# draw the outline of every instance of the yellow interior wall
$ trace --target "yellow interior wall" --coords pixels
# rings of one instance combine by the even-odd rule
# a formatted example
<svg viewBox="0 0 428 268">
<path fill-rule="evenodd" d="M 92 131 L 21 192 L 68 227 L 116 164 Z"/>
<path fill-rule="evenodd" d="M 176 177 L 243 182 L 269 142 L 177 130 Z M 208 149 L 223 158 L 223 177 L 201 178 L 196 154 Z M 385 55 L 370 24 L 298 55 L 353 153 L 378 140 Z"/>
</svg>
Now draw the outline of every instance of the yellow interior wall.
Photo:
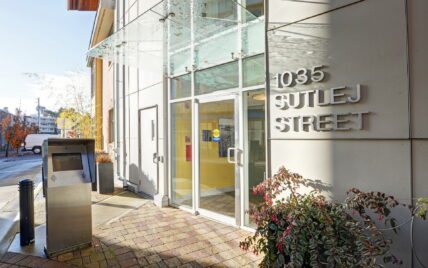
<svg viewBox="0 0 428 268">
<path fill-rule="evenodd" d="M 201 191 L 211 190 L 220 188 L 233 187 L 235 182 L 235 171 L 234 164 L 227 163 L 227 157 L 219 157 L 219 142 L 207 141 L 202 141 L 202 130 L 210 130 L 219 129 L 219 118 L 227 118 L 232 119 L 234 115 L 234 106 L 233 101 L 226 101 L 228 102 L 201 104 L 205 107 L 201 107 L 199 128 L 200 142 L 200 177 Z"/>
<path fill-rule="evenodd" d="M 102 114 L 103 110 L 103 102 L 102 104 L 103 97 L 102 92 L 103 94 L 103 66 L 102 61 L 101 59 L 97 59 L 95 60 L 96 68 L 96 80 L 95 103 L 95 120 L 96 136 L 95 140 L 97 149 L 103 149 L 103 133 L 102 128 L 103 116 Z"/>
<path fill-rule="evenodd" d="M 191 109 L 190 108 L 186 108 L 184 103 L 175 103 L 176 120 L 175 147 L 176 168 L 176 172 L 175 177 L 180 179 L 176 181 L 176 190 L 178 190 L 177 197 L 181 197 L 183 195 L 192 193 L 192 161 L 186 161 L 186 145 L 191 145 L 191 142 L 187 143 L 186 140 L 186 136 L 190 136 L 190 142 L 192 138 Z"/>
<path fill-rule="evenodd" d="M 207 141 L 202 141 L 202 130 L 210 130 L 219 129 L 219 118 L 233 118 L 234 112 L 233 103 L 227 103 L 220 105 L 220 109 L 217 103 L 204 104 L 209 106 L 207 110 L 202 117 L 206 117 L 211 119 L 201 119 L 199 124 L 200 146 L 200 175 L 201 191 L 205 191 L 222 188 L 234 187 L 235 179 L 235 173 L 234 164 L 227 163 L 227 157 L 219 157 L 219 142 Z M 179 178 L 175 183 L 175 188 L 178 192 L 176 196 L 180 197 L 185 194 L 192 194 L 192 161 L 186 161 L 186 145 L 190 145 L 191 143 L 186 142 L 186 136 L 192 137 L 191 112 L 191 108 L 186 108 L 184 103 L 180 103 L 175 105 L 176 125 L 175 141 L 173 144 L 175 147 L 175 157 L 176 161 L 175 172 L 175 177 Z"/>
</svg>

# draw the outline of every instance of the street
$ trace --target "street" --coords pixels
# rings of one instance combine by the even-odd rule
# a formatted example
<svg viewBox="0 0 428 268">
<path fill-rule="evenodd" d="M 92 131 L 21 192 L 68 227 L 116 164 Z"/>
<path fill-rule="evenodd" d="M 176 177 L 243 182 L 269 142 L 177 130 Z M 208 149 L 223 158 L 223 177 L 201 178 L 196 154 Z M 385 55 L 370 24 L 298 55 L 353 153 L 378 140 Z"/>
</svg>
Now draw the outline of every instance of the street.
<svg viewBox="0 0 428 268">
<path fill-rule="evenodd" d="M 18 184 L 20 179 L 27 178 L 36 180 L 35 184 L 42 178 L 39 176 L 37 176 L 41 171 L 42 159 L 40 155 L 26 155 L 28 156 L 5 158 L 0 158 L 0 210 L 4 209 L 6 205 L 16 197 L 18 193 Z"/>
</svg>

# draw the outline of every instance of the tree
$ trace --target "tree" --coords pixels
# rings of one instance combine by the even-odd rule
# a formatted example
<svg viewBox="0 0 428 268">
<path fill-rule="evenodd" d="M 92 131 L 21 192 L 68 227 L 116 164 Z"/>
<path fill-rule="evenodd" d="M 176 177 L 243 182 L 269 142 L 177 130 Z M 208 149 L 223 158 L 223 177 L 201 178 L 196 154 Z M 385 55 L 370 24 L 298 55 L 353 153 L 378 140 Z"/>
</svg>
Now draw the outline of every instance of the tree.
<svg viewBox="0 0 428 268">
<path fill-rule="evenodd" d="M 50 99 L 51 101 L 52 108 L 58 109 L 62 107 L 67 109 L 72 108 L 76 111 L 82 114 L 86 113 L 90 113 L 91 107 L 91 91 L 90 84 L 91 86 L 90 73 L 83 71 L 78 71 L 76 72 L 68 72 L 64 75 L 54 75 L 34 73 L 24 73 L 24 75 L 34 80 L 33 88 L 34 87 L 39 90 L 39 94 L 43 95 Z"/>
<path fill-rule="evenodd" d="M 90 138 L 94 137 L 94 123 L 89 113 L 82 113 L 77 111 L 73 108 L 61 108 L 59 114 L 57 121 L 59 126 L 62 126 L 63 130 L 68 130 L 68 136 L 75 138 Z"/>
<path fill-rule="evenodd" d="M 10 115 L 3 119 L 1 123 L 2 130 L 5 134 L 5 139 L 7 143 L 6 148 L 6 158 L 9 154 L 9 147 L 10 147 L 18 152 L 21 145 L 25 140 L 26 136 L 31 133 L 37 133 L 37 128 L 34 124 L 28 125 L 23 119 L 22 112 L 17 108 L 15 116 Z"/>
<path fill-rule="evenodd" d="M 51 100 L 55 110 L 58 109 L 58 113 L 53 112 L 43 107 L 42 114 L 53 116 L 56 114 L 58 128 L 67 131 L 66 136 L 71 137 L 94 138 L 94 120 L 90 117 L 91 107 L 90 73 L 82 71 L 79 72 L 68 72 L 64 75 L 52 75 L 33 73 L 24 73 L 24 75 L 35 80 L 33 86 L 39 90 L 40 94 L 44 94 Z"/>
</svg>

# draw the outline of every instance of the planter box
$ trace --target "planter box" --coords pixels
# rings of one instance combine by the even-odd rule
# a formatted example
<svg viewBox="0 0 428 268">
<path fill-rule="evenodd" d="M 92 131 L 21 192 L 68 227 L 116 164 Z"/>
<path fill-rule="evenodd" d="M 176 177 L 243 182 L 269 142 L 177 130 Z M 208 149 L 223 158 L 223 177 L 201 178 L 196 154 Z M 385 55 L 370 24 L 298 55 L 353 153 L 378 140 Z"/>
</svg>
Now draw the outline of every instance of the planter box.
<svg viewBox="0 0 428 268">
<path fill-rule="evenodd" d="M 96 184 L 96 188 L 98 193 L 102 194 L 113 193 L 114 191 L 114 178 L 113 167 L 113 163 L 96 163 L 97 170 L 96 175 L 97 173 Z"/>
</svg>

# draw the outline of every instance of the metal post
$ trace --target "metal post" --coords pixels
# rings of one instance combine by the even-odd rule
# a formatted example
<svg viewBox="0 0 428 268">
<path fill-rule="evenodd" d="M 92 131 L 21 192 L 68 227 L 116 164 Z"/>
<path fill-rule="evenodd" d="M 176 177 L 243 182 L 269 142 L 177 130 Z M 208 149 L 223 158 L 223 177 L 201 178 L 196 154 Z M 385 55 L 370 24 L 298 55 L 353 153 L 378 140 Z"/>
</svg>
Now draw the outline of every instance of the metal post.
<svg viewBox="0 0 428 268">
<path fill-rule="evenodd" d="M 25 246 L 34 243 L 34 188 L 33 181 L 29 179 L 24 179 L 19 182 L 20 220 L 20 246 Z"/>
<path fill-rule="evenodd" d="M 40 135 L 40 98 L 37 98 L 38 106 L 37 104 L 38 118 L 38 132 Z"/>
</svg>

